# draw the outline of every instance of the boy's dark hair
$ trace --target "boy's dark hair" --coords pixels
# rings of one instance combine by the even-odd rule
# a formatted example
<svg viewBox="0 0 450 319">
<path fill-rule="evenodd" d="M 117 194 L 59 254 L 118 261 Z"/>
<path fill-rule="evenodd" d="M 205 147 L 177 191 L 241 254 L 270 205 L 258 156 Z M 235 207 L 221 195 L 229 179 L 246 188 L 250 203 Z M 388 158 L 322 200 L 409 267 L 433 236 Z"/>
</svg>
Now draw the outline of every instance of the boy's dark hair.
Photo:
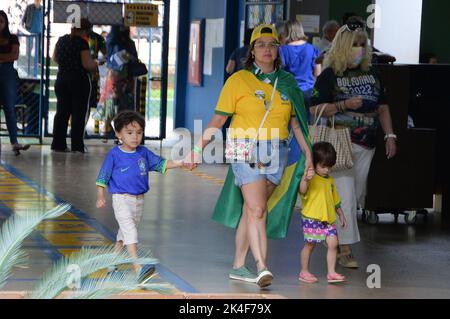
<svg viewBox="0 0 450 319">
<path fill-rule="evenodd" d="M 118 113 L 114 119 L 114 128 L 115 132 L 119 132 L 123 129 L 122 128 L 132 123 L 132 122 L 136 122 L 140 125 L 143 130 L 145 130 L 145 120 L 140 113 L 134 111 L 128 110 L 127 110 L 119 113 Z"/>
<path fill-rule="evenodd" d="M 333 145 L 327 142 L 319 142 L 314 144 L 312 148 L 313 154 L 313 164 L 315 168 L 317 164 L 320 164 L 326 167 L 332 167 L 336 164 L 336 160 L 337 156 L 336 151 L 333 146 Z"/>
</svg>

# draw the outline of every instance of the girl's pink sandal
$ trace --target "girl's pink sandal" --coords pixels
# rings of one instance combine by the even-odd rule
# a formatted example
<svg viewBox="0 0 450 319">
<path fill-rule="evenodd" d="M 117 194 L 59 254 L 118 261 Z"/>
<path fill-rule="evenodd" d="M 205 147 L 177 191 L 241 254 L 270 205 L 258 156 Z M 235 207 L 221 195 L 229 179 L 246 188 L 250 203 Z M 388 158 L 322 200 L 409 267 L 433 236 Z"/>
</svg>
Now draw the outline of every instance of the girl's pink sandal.
<svg viewBox="0 0 450 319">
<path fill-rule="evenodd" d="M 299 276 L 299 280 L 306 283 L 310 283 L 310 284 L 318 282 L 318 280 L 315 276 L 311 274 L 307 274 L 302 272 L 300 272 Z"/>
<path fill-rule="evenodd" d="M 328 283 L 336 283 L 345 282 L 346 280 L 345 276 L 342 275 L 337 273 L 333 273 L 335 274 L 328 274 L 327 277 Z"/>
</svg>

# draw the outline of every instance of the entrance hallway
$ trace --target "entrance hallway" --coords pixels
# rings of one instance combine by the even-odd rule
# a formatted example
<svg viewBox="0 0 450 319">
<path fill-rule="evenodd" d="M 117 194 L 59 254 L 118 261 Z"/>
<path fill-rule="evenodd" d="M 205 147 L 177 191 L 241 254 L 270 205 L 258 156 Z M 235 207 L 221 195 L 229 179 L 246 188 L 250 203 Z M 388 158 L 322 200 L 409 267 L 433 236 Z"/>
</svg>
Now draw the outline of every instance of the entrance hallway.
<svg viewBox="0 0 450 319">
<path fill-rule="evenodd" d="M 163 280 L 171 283 L 180 291 L 204 293 L 253 293 L 275 294 L 290 298 L 450 298 L 450 232 L 441 227 L 439 214 L 431 214 L 426 222 L 419 216 L 417 225 L 406 225 L 401 217 L 399 224 L 393 224 L 393 216 L 380 216 L 381 222 L 375 226 L 359 223 L 362 240 L 353 250 L 361 266 L 358 270 L 343 269 L 338 266 L 337 270 L 347 276 L 348 283 L 341 285 L 330 285 L 326 283 L 325 247 L 318 246 L 312 257 L 312 269 L 319 279 L 319 283 L 314 285 L 301 284 L 297 278 L 299 270 L 299 254 L 302 244 L 298 209 L 294 214 L 288 236 L 285 240 L 269 241 L 269 267 L 275 276 L 273 284 L 268 289 L 260 291 L 256 285 L 227 280 L 234 253 L 234 231 L 216 223 L 210 218 L 227 170 L 226 165 L 202 165 L 195 171 L 171 170 L 164 176 L 152 173 L 150 179 L 150 189 L 145 198 L 145 213 L 139 229 L 140 243 L 145 248 L 150 248 L 161 264 L 158 270 Z M 114 218 L 109 195 L 106 210 L 95 209 L 96 191 L 95 180 L 100 166 L 106 154 L 112 146 L 90 141 L 89 153 L 52 153 L 48 145 L 34 146 L 18 158 L 8 149 L 9 145 L 2 145 L 0 172 L 0 219 L 27 208 L 25 196 L 38 202 L 44 195 L 56 201 L 62 200 L 72 204 L 74 208 L 67 217 L 75 228 L 71 230 L 61 221 L 50 227 L 45 223 L 26 240 L 25 247 L 30 256 L 27 268 L 13 268 L 13 275 L 3 290 L 29 290 L 55 259 L 65 252 L 77 249 L 82 245 L 92 246 L 106 244 L 113 240 L 118 227 Z M 366 270 L 371 263 L 381 266 L 381 289 L 369 289 L 365 283 L 369 275 Z M 149 143 L 150 149 L 159 155 L 158 143 Z M 169 156 L 169 149 L 164 147 L 162 155 Z M 247 264 L 253 266 L 250 258 Z"/>
</svg>

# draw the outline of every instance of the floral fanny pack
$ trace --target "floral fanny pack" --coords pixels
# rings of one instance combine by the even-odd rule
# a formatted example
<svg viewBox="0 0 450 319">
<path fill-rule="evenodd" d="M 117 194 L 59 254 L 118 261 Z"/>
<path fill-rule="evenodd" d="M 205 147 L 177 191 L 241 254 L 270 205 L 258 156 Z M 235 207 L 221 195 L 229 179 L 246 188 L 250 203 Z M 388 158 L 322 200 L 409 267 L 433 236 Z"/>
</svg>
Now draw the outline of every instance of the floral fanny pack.
<svg viewBox="0 0 450 319">
<path fill-rule="evenodd" d="M 270 102 L 265 101 L 264 105 L 265 105 L 266 112 L 260 125 L 258 129 L 256 137 L 253 139 L 242 139 L 232 138 L 230 133 L 230 129 L 228 129 L 226 141 L 225 154 L 225 158 L 229 161 L 234 162 L 255 163 L 256 161 L 255 150 L 259 133 L 265 122 L 272 106 L 276 88 L 277 86 L 278 78 L 276 78 L 274 84 L 273 88 Z"/>
<path fill-rule="evenodd" d="M 256 146 L 256 139 L 249 140 L 241 139 L 237 139 L 229 137 L 229 133 L 227 136 L 225 152 L 225 157 L 228 161 L 237 162 L 254 163 L 255 161 L 254 151 Z"/>
</svg>

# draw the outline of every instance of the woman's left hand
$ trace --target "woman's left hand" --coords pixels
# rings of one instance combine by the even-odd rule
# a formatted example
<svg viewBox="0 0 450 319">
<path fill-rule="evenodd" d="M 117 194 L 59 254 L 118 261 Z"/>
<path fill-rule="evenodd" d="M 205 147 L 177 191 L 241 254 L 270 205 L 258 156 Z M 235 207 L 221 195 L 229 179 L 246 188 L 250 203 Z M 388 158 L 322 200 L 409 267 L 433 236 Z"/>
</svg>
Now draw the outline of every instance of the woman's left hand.
<svg viewBox="0 0 450 319">
<path fill-rule="evenodd" d="M 388 159 L 389 159 L 393 158 L 396 154 L 397 150 L 396 141 L 394 138 L 388 138 L 386 141 L 386 155 Z"/>
<path fill-rule="evenodd" d="M 189 152 L 187 156 L 182 160 L 184 167 L 188 168 L 190 170 L 196 169 L 198 165 L 201 161 L 201 155 L 200 155 L 197 153 L 192 151 L 190 152 Z"/>
<path fill-rule="evenodd" d="M 306 172 L 311 169 L 312 170 L 314 170 L 314 167 L 312 159 L 311 154 L 307 154 L 306 156 L 305 169 Z"/>
</svg>

